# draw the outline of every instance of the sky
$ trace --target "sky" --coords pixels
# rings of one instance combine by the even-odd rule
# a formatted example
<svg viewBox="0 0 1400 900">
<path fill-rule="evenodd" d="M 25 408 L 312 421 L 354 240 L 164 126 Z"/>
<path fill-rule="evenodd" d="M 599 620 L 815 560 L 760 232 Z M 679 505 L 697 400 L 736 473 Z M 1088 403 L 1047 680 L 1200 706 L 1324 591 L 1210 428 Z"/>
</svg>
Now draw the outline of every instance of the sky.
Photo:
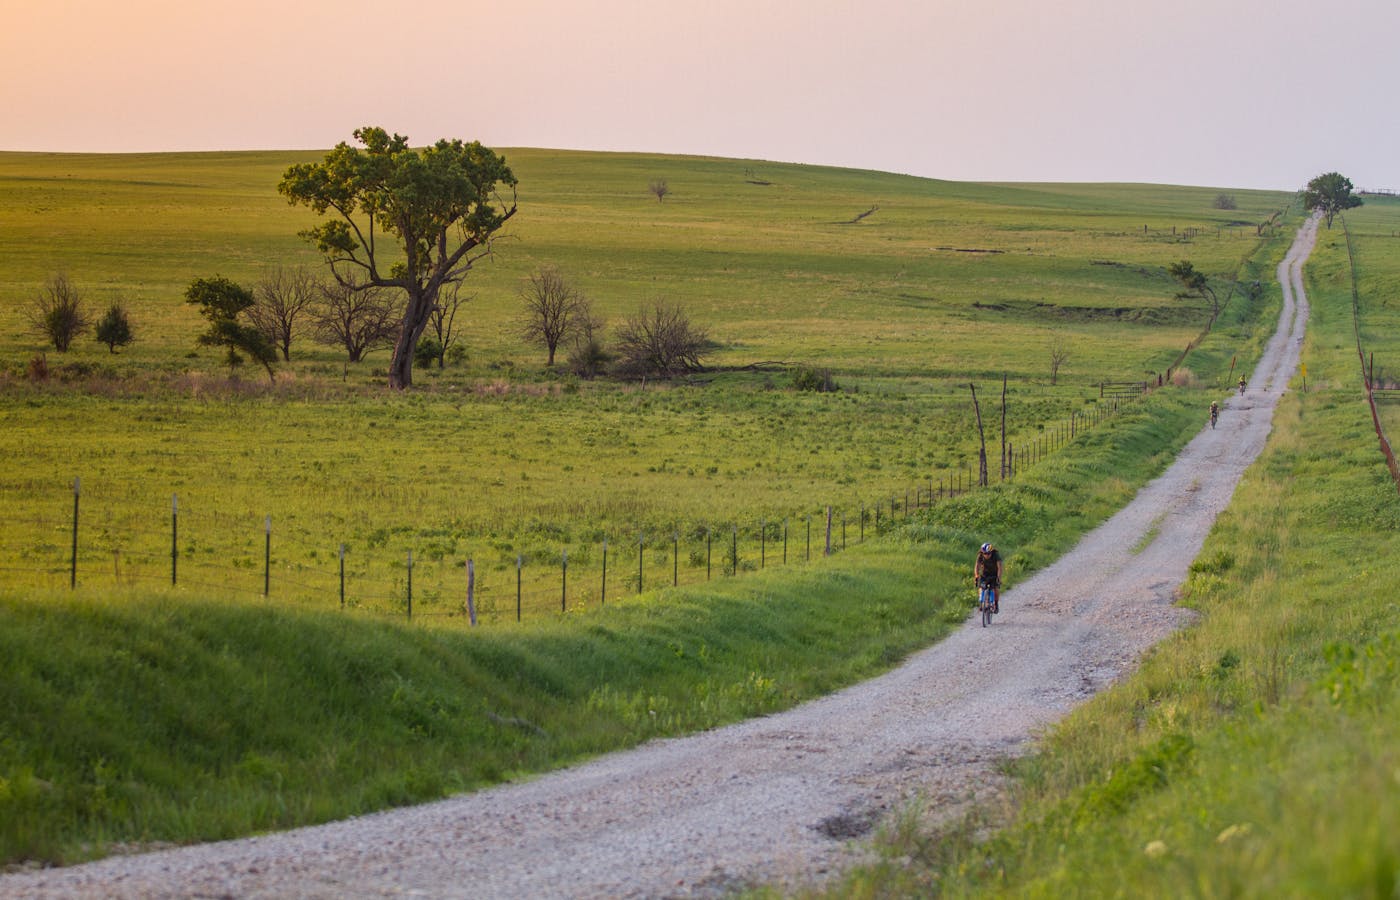
<svg viewBox="0 0 1400 900">
<path fill-rule="evenodd" d="M 0 0 L 0 150 L 90 152 L 329 148 L 363 125 L 376 124 L 423 145 L 444 137 L 478 140 L 494 148 L 533 147 L 696 154 L 871 169 L 953 180 L 1139 182 L 1292 190 L 1319 173 L 1339 170 L 1360 189 L 1400 189 L 1400 119 L 1392 105 L 1400 80 L 1400 0 L 756 0 L 415 0 L 411 3 L 353 0 Z"/>
</svg>

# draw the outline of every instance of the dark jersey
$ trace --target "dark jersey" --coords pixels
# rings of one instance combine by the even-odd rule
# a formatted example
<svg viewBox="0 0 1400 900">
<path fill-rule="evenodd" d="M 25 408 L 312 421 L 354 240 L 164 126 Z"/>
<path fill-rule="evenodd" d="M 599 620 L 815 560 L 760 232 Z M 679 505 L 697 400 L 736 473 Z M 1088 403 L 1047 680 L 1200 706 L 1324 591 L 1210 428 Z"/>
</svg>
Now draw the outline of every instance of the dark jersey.
<svg viewBox="0 0 1400 900">
<path fill-rule="evenodd" d="M 980 571 L 978 577 L 978 583 L 993 586 L 999 586 L 999 575 L 1001 559 L 998 550 L 994 549 L 986 554 L 978 553 L 978 560 Z"/>
</svg>

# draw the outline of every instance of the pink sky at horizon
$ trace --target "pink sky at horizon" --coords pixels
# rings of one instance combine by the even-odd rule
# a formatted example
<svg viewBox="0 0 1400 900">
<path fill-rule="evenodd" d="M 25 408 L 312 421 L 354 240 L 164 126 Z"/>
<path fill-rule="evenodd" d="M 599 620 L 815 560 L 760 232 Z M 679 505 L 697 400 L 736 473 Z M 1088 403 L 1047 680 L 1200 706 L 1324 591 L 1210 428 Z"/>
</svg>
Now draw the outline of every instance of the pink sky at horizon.
<svg viewBox="0 0 1400 900">
<path fill-rule="evenodd" d="M 1400 60 L 1389 45 L 1400 35 L 1400 4 L 1392 0 L 1334 0 L 1326 8 L 1299 0 L 1185 0 L 1152 5 L 1123 0 L 865 0 L 656 2 L 523 0 L 486 8 L 447 0 L 423 0 L 403 11 L 361 0 L 213 4 L 188 0 L 53 0 L 6 11 L 0 38 L 0 150 L 103 152 L 327 148 L 371 122 L 425 144 L 441 136 L 480 140 L 490 145 L 701 154 L 878 169 L 952 180 L 1157 182 L 1292 190 L 1320 171 L 1340 170 L 1362 188 L 1400 189 L 1400 127 L 1383 103 L 1400 79 Z"/>
</svg>

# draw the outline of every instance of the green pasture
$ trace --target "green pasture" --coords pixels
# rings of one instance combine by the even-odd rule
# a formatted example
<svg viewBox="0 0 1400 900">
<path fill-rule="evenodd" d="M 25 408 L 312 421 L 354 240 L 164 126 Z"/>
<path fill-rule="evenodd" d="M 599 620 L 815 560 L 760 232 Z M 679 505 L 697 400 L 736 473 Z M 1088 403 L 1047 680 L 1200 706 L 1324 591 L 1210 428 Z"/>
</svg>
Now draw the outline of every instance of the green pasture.
<svg viewBox="0 0 1400 900">
<path fill-rule="evenodd" d="M 1306 275 L 1313 315 L 1303 357 L 1309 376 L 1306 394 L 1298 377 L 1279 406 L 1268 448 L 1249 472 L 1192 567 L 1182 600 L 1201 614 L 1198 622 L 1153 650 L 1138 673 L 1086 704 L 1050 733 L 1034 755 L 1008 765 L 1014 783 L 1005 803 L 931 832 L 919 826 L 919 802 L 883 836 L 888 861 L 854 874 L 831 894 L 843 897 L 1003 896 L 1394 897 L 1400 889 L 1400 608 L 1393 586 L 1400 582 L 1400 496 L 1381 456 L 1360 383 L 1346 243 L 1339 226 L 1321 233 Z M 1370 201 L 1348 215 L 1358 272 L 1363 342 L 1385 346 L 1384 313 L 1399 255 L 1392 230 L 1400 226 L 1400 205 Z"/>
<path fill-rule="evenodd" d="M 1086 418 L 1103 419 L 1099 381 L 1152 379 L 1174 365 L 1209 320 L 1203 300 L 1181 300 L 1164 266 L 1185 257 L 1210 276 L 1225 305 L 1214 342 L 1189 357 L 1187 384 L 1221 385 L 1237 358 L 1243 367 L 1278 297 L 1272 287 L 1252 306 L 1232 284 L 1268 278 L 1281 237 L 1255 228 L 1290 201 L 1286 195 L 1237 191 L 1238 211 L 1214 210 L 1215 190 L 1137 185 L 970 185 L 859 171 L 702 158 L 507 150 L 521 184 L 520 211 L 494 255 L 472 274 L 465 365 L 418 372 L 415 391 L 394 397 L 382 388 L 384 355 L 352 368 L 329 349 L 301 340 L 273 386 L 252 370 L 230 376 L 215 352 L 194 346 L 203 323 L 181 295 L 192 278 L 220 273 L 251 285 L 268 266 L 317 263 L 296 233 L 313 220 L 274 191 L 286 166 L 317 154 L 260 153 L 105 156 L 0 154 L 0 227 L 15 238 L 0 281 L 0 485 L 13 513 L 0 530 L 0 570 L 6 583 L 53 587 L 70 580 L 73 479 L 82 479 L 78 579 L 86 589 L 153 588 L 169 582 L 173 537 L 181 591 L 261 594 L 267 572 L 266 520 L 273 517 L 271 595 L 338 603 L 340 545 L 346 545 L 347 605 L 407 613 L 410 553 L 416 614 L 460 612 L 468 558 L 476 563 L 478 600 L 490 619 L 513 616 L 519 560 L 524 607 L 542 611 L 603 601 L 602 540 L 611 544 L 607 593 L 614 598 L 646 585 L 768 566 L 806 553 L 809 517 L 822 546 L 827 507 L 848 543 L 975 476 L 977 438 L 968 382 L 978 385 L 995 478 L 999 466 L 1001 376 L 1007 376 L 1006 428 L 1020 468 L 1056 450 Z M 539 265 L 559 265 L 614 323 L 649 299 L 678 300 L 716 341 L 709 374 L 670 386 L 586 382 L 542 370 L 543 354 L 515 337 L 519 282 Z M 55 271 L 65 271 L 97 310 L 118 297 L 130 306 L 138 341 L 115 356 L 89 337 L 67 354 L 48 353 L 51 380 L 31 384 L 27 364 L 44 348 L 23 322 L 24 305 Z M 842 391 L 822 396 L 791 391 L 791 366 L 830 368 Z M 1049 348 L 1060 341 L 1070 353 L 1055 385 L 1049 383 Z M 659 176 L 673 189 L 662 204 L 645 190 Z"/>
<path fill-rule="evenodd" d="M 521 778 L 603 752 L 778 710 L 885 670 L 967 617 L 969 550 L 986 534 L 1011 549 L 1010 571 L 1025 574 L 1052 561 L 1125 502 L 1200 426 L 1195 393 L 1166 389 L 1111 418 L 1026 476 L 916 512 L 881 538 L 811 564 L 646 594 L 573 615 L 468 631 L 433 620 L 411 624 L 254 600 L 182 596 L 139 587 L 88 591 L 0 588 L 0 803 L 0 861 L 68 863 L 120 850 L 244 835 L 334 819 Z"/>
</svg>

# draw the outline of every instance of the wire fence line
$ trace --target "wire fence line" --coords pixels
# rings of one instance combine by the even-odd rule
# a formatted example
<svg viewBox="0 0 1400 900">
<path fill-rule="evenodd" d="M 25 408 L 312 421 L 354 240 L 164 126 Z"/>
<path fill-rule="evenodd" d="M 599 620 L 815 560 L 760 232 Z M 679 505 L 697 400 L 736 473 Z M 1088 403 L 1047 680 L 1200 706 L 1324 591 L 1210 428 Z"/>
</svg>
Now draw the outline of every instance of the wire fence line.
<svg viewBox="0 0 1400 900">
<path fill-rule="evenodd" d="M 383 544 L 352 548 L 340 539 L 316 540 L 303 529 L 283 528 L 271 512 L 258 518 L 184 507 L 175 492 L 162 512 L 155 502 L 144 510 L 104 508 L 85 496 L 81 475 L 72 481 L 71 502 L 55 502 L 51 516 L 26 513 L 0 532 L 0 578 L 12 585 L 104 591 L 124 588 L 293 601 L 319 607 L 403 617 L 465 618 L 473 624 L 502 623 L 590 609 L 636 594 L 813 561 L 861 543 L 919 511 L 976 489 L 980 472 L 971 462 L 900 492 L 842 506 L 828 504 L 740 521 L 682 523 L 607 534 L 595 541 L 561 542 L 550 552 L 501 552 L 483 534 L 477 553 L 443 545 L 409 537 L 398 553 Z M 1046 426 L 1035 439 L 1008 448 L 1002 480 L 1010 479 L 1061 449 L 1117 411 L 1131 396 L 1104 395 L 1086 410 Z M 1144 394 L 1152 385 L 1138 382 Z"/>
<path fill-rule="evenodd" d="M 1347 247 L 1351 286 L 1353 321 L 1357 352 L 1361 368 L 1366 398 L 1372 416 L 1374 428 L 1378 438 L 1380 449 L 1393 480 L 1400 492 L 1400 466 L 1383 426 L 1377 406 L 1378 399 L 1388 399 L 1388 392 L 1378 388 L 1375 379 L 1374 352 L 1368 355 L 1361 338 L 1359 286 L 1352 238 L 1345 215 L 1340 215 Z"/>
</svg>

